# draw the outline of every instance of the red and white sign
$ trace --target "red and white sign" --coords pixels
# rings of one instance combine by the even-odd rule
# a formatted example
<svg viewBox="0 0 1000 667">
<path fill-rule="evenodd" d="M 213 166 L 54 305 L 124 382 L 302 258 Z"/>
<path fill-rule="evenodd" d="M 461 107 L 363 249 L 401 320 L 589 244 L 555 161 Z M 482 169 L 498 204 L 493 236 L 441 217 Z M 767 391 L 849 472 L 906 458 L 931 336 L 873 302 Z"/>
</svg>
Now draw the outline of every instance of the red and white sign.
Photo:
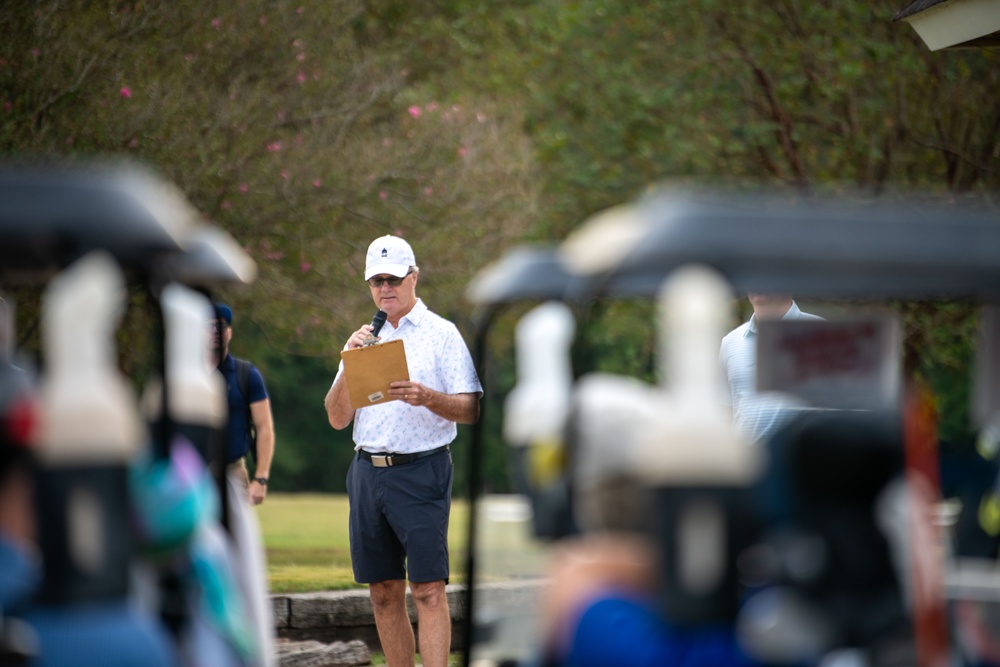
<svg viewBox="0 0 1000 667">
<path fill-rule="evenodd" d="M 757 391 L 779 391 L 794 395 L 808 402 L 812 407 L 846 409 L 884 409 L 899 406 L 901 381 L 901 336 L 897 320 L 889 314 L 836 320 L 782 320 L 762 321 L 758 323 L 757 371 Z"/>
</svg>

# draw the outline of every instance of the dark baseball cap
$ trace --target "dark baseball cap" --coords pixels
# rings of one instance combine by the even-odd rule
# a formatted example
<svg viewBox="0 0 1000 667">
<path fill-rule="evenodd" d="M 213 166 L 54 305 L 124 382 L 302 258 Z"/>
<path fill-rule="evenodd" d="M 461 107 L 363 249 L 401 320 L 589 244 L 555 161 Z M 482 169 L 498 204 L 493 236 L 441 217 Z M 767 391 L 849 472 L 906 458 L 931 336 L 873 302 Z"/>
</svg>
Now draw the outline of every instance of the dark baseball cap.
<svg viewBox="0 0 1000 667">
<path fill-rule="evenodd" d="M 233 313 L 231 309 L 227 304 L 217 303 L 215 305 L 216 311 L 218 316 L 225 320 L 229 326 L 232 326 Z"/>
</svg>

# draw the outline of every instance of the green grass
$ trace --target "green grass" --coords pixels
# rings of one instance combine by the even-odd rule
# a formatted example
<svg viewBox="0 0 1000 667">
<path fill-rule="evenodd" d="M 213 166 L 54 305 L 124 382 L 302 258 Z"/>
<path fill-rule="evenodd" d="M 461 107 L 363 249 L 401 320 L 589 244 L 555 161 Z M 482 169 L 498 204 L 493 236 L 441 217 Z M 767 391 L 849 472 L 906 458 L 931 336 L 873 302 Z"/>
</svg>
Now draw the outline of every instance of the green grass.
<svg viewBox="0 0 1000 667">
<path fill-rule="evenodd" d="M 348 504 L 346 495 L 320 494 L 275 494 L 268 494 L 266 501 L 257 510 L 267 555 L 269 584 L 271 593 L 285 593 L 362 588 L 353 581 L 348 536 Z M 464 581 L 467 523 L 467 507 L 464 501 L 454 500 L 449 530 L 452 583 Z"/>
</svg>

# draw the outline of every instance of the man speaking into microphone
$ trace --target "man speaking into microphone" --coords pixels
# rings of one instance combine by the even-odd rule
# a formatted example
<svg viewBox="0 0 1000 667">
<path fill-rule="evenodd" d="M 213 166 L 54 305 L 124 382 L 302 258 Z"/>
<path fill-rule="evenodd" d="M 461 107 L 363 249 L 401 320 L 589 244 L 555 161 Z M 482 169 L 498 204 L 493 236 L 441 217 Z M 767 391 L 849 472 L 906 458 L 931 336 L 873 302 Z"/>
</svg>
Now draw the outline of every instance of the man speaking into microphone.
<svg viewBox="0 0 1000 667">
<path fill-rule="evenodd" d="M 389 235 L 373 240 L 367 251 L 365 277 L 376 307 L 385 314 L 385 324 L 375 334 L 380 341 L 403 339 L 410 380 L 391 383 L 388 394 L 391 400 L 355 410 L 351 407 L 343 363 L 324 401 L 330 425 L 339 431 L 352 422 L 356 454 L 347 474 L 350 547 L 355 580 L 368 584 L 380 641 L 389 666 L 414 666 L 416 645 L 405 602 L 407 579 L 417 613 L 420 651 L 424 667 L 447 667 L 452 627 L 445 590 L 450 573 L 447 541 L 453 474 L 450 445 L 457 435 L 457 425 L 477 422 L 482 389 L 472 358 L 456 326 L 428 309 L 416 295 L 419 272 L 411 246 L 401 238 Z M 371 324 L 364 324 L 348 338 L 344 350 L 363 347 L 378 324 L 379 317 Z"/>
</svg>

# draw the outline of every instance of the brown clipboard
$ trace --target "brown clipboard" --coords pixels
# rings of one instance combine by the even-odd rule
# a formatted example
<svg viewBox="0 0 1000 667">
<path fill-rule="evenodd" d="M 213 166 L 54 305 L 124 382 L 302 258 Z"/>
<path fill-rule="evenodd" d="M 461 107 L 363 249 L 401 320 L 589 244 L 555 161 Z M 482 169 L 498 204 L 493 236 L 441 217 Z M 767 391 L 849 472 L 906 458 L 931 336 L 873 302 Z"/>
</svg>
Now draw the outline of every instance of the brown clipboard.
<svg viewBox="0 0 1000 667">
<path fill-rule="evenodd" d="M 394 400 L 388 396 L 389 383 L 409 379 L 403 340 L 398 339 L 341 352 L 351 407 L 357 409 Z"/>
</svg>

